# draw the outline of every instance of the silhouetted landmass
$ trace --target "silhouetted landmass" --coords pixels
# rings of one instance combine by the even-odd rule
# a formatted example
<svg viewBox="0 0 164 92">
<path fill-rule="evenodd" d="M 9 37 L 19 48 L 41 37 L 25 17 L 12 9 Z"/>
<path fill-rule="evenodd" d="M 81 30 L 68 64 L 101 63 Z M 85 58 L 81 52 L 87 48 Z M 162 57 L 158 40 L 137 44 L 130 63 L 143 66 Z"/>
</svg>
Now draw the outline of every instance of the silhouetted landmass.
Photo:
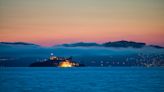
<svg viewBox="0 0 164 92">
<path fill-rule="evenodd" d="M 164 47 L 156 45 L 146 45 L 146 43 L 138 42 L 131 41 L 127 41 L 121 40 L 123 41 L 108 42 L 101 44 L 96 43 L 92 42 L 93 43 L 85 42 L 81 42 L 66 44 L 57 45 L 57 46 L 72 47 L 107 47 L 122 48 L 129 48 L 127 47 L 136 48 L 141 48 L 147 46 L 147 47 L 151 47 L 159 49 L 163 49 Z M 30 46 L 39 46 L 39 45 L 31 43 L 21 42 L 0 42 L 0 47 L 8 47 L 12 45 L 13 46 L 21 45 Z"/>
<path fill-rule="evenodd" d="M 9 49 L 13 48 L 13 50 L 20 49 L 24 49 L 31 48 L 41 47 L 41 46 L 36 44 L 23 42 L 0 42 L 0 49 L 4 49 L 2 50 L 7 49 L 11 48 Z M 14 49 L 14 48 L 15 48 L 16 49 Z"/>
<path fill-rule="evenodd" d="M 141 48 L 145 46 L 147 44 L 138 42 L 126 41 L 117 41 L 115 42 L 108 42 L 103 44 L 103 46 L 108 47 L 122 47 L 127 48 L 128 47 L 137 48 Z"/>
<path fill-rule="evenodd" d="M 53 62 L 49 61 L 46 61 L 42 62 L 35 62 L 31 64 L 30 63 L 30 67 L 58 67 L 58 65 L 55 65 Z M 86 65 L 82 64 L 78 64 L 80 65 L 76 67 L 84 67 Z"/>
<path fill-rule="evenodd" d="M 50 58 L 44 61 L 40 62 L 35 62 L 31 64 L 30 63 L 30 67 L 62 67 L 63 65 L 69 67 L 80 67 L 84 66 L 84 65 L 73 61 L 72 58 L 73 57 L 66 58 L 62 57 L 58 57 L 51 55 Z"/>
<path fill-rule="evenodd" d="M 99 44 L 95 43 L 90 43 L 78 42 L 79 43 L 68 44 L 64 44 L 61 46 L 70 47 L 80 47 L 78 46 L 84 47 L 97 46 L 101 46 Z"/>
<path fill-rule="evenodd" d="M 0 42 L 0 44 L 5 45 L 30 45 L 39 46 L 39 45 L 31 43 L 21 42 Z"/>
<path fill-rule="evenodd" d="M 127 47 L 136 48 L 140 48 L 144 47 L 148 46 L 146 47 L 151 47 L 159 49 L 163 49 L 164 47 L 163 47 L 156 45 L 146 45 L 146 43 L 138 42 L 130 41 L 126 41 L 122 40 L 122 41 L 108 42 L 102 44 L 94 43 L 89 43 L 81 42 L 66 44 L 59 45 L 57 46 L 71 47 L 107 47 L 122 48 L 129 48 Z"/>
<path fill-rule="evenodd" d="M 163 49 L 164 47 L 156 45 L 150 45 L 150 47 L 158 48 L 159 49 Z"/>
</svg>

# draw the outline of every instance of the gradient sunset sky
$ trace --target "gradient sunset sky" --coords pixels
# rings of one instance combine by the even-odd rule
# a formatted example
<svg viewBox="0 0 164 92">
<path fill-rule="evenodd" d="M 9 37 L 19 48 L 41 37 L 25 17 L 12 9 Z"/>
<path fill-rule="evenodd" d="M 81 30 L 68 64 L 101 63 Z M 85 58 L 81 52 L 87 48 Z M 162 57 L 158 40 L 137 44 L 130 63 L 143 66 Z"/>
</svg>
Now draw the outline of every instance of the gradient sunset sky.
<svg viewBox="0 0 164 92">
<path fill-rule="evenodd" d="M 50 46 L 58 44 L 66 43 L 81 42 L 96 42 L 101 43 L 109 41 L 127 40 L 134 41 L 145 42 L 149 44 L 155 44 L 164 46 L 164 0 L 0 0 L 0 41 L 14 42 L 17 41 L 29 42 L 39 44 L 45 46 Z"/>
</svg>

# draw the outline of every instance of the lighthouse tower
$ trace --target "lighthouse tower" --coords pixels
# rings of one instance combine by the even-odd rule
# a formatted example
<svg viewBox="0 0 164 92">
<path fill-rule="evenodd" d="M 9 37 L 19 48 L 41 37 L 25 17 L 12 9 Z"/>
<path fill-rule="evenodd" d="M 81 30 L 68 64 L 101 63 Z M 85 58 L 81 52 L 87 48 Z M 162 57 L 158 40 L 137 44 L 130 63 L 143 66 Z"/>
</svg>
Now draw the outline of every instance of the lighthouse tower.
<svg viewBox="0 0 164 92">
<path fill-rule="evenodd" d="M 50 60 L 57 60 L 57 57 L 53 55 L 55 54 L 51 53 L 50 58 Z"/>
</svg>

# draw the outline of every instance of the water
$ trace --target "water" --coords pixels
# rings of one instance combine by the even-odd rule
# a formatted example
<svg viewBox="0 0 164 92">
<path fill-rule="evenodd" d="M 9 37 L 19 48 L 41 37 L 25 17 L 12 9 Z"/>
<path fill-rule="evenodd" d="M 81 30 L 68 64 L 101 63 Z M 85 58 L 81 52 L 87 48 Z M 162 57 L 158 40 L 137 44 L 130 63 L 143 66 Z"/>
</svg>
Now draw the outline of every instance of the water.
<svg viewBox="0 0 164 92">
<path fill-rule="evenodd" d="M 107 68 L 95 67 L 71 68 L 40 68 L 22 67 L 16 68 L 12 67 L 8 68 L 0 68 L 0 92 L 164 92 L 164 68 L 152 68 L 130 67 L 111 67 Z"/>
</svg>

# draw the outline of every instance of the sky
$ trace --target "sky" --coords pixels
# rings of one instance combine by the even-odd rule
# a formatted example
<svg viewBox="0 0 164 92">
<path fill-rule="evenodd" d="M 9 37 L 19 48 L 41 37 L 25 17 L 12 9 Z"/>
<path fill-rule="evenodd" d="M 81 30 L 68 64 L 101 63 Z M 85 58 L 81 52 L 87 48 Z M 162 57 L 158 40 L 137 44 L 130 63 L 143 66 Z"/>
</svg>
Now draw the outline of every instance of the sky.
<svg viewBox="0 0 164 92">
<path fill-rule="evenodd" d="M 64 43 L 85 42 L 94 42 L 101 43 L 111 41 L 126 40 L 131 41 L 144 42 L 148 44 L 154 44 L 164 46 L 164 0 L 0 0 L 0 41 L 11 42 L 15 42 L 17 41 L 34 43 L 39 44 L 43 46 L 50 46 Z"/>
</svg>

